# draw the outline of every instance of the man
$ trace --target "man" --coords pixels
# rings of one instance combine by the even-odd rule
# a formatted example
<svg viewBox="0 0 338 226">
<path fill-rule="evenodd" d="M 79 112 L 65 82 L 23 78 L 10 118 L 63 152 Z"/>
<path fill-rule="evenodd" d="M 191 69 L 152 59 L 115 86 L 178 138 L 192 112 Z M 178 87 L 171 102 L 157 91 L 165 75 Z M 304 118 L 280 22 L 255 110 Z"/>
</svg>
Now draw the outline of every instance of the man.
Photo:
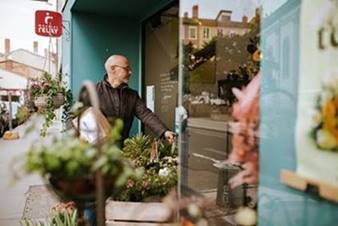
<svg viewBox="0 0 338 226">
<path fill-rule="evenodd" d="M 129 88 L 127 84 L 131 76 L 131 68 L 127 58 L 121 55 L 112 55 L 106 60 L 105 64 L 106 74 L 103 80 L 97 83 L 96 88 L 99 98 L 100 104 L 100 108 L 103 114 L 110 120 L 121 118 L 125 124 L 121 135 L 122 141 L 129 137 L 129 133 L 135 116 L 138 118 L 159 137 L 163 137 L 171 143 L 174 141 L 175 134 L 167 129 L 167 128 L 155 114 L 151 110 L 147 108 L 144 102 L 135 90 Z"/>
</svg>

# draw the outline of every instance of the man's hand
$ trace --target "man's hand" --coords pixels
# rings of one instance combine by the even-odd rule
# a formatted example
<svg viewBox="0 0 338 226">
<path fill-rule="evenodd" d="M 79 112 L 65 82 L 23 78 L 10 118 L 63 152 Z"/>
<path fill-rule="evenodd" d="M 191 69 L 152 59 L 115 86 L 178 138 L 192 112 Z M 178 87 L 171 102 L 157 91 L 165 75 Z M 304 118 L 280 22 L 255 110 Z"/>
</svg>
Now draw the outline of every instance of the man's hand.
<svg viewBox="0 0 338 226">
<path fill-rule="evenodd" d="M 167 130 L 164 134 L 165 139 L 171 144 L 174 142 L 176 134 L 173 132 L 168 130 L 168 132 Z"/>
</svg>

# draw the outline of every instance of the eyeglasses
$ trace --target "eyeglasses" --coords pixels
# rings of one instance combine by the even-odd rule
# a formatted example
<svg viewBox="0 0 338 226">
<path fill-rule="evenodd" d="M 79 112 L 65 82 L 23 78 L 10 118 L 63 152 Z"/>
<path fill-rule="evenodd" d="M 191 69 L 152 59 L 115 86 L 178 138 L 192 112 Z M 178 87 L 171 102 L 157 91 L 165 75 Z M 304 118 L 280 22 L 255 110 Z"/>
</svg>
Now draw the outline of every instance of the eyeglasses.
<svg viewBox="0 0 338 226">
<path fill-rule="evenodd" d="M 124 69 L 128 71 L 128 72 L 131 71 L 132 71 L 130 66 L 129 65 L 127 66 L 113 65 L 111 66 L 123 68 Z"/>
</svg>

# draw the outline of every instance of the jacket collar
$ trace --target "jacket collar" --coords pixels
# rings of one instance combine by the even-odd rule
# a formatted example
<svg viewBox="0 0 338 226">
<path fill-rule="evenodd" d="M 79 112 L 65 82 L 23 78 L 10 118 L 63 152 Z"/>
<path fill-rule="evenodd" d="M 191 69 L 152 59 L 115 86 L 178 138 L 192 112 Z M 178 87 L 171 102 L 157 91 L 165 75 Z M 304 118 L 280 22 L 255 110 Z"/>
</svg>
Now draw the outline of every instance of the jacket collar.
<svg viewBox="0 0 338 226">
<path fill-rule="evenodd" d="M 107 73 L 105 73 L 103 81 L 103 83 L 107 86 L 111 88 L 114 88 L 109 82 L 108 80 L 108 76 Z M 117 89 L 124 89 L 128 87 L 128 84 L 127 83 L 123 83 L 121 84 L 117 87 L 115 88 Z"/>
</svg>

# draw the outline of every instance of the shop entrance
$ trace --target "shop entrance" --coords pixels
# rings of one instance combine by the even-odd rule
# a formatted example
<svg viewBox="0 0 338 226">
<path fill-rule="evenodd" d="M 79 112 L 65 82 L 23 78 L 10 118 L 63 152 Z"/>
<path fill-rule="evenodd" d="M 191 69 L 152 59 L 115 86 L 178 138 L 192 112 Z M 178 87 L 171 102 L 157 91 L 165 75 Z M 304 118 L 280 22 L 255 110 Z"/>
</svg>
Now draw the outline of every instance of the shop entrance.
<svg viewBox="0 0 338 226">
<path fill-rule="evenodd" d="M 142 85 L 143 97 L 146 101 L 147 107 L 154 111 L 170 130 L 173 130 L 174 124 L 175 112 L 174 110 L 177 105 L 178 93 L 177 94 L 178 86 L 178 45 L 179 20 L 178 16 L 179 6 L 177 0 L 163 10 L 145 21 L 143 24 L 143 71 L 142 75 L 143 79 Z M 143 130 L 147 135 L 151 132 L 145 127 Z"/>
</svg>

